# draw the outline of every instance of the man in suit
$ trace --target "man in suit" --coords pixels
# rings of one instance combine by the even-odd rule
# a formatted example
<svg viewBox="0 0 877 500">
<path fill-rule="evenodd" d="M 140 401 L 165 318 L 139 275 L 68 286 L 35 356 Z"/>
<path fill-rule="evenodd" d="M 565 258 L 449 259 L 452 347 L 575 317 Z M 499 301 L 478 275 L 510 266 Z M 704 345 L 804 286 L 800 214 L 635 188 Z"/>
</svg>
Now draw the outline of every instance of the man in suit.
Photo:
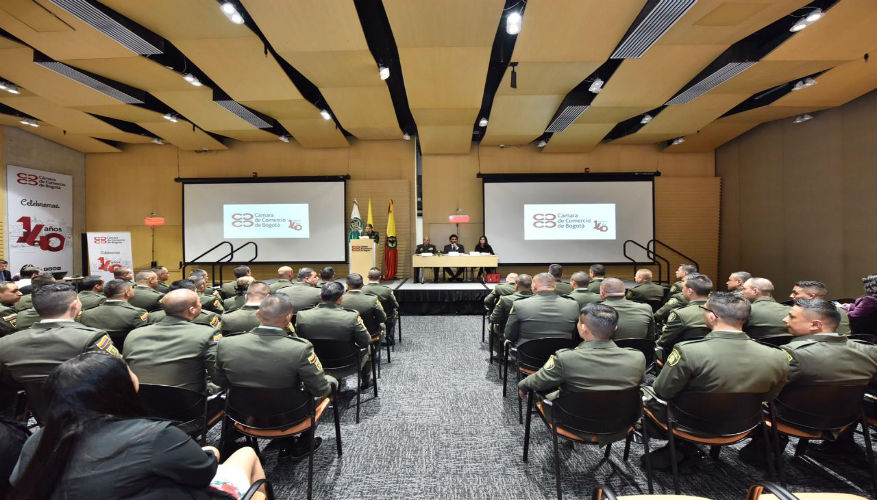
<svg viewBox="0 0 877 500">
<path fill-rule="evenodd" d="M 438 250 L 436 246 L 432 244 L 429 236 L 423 236 L 423 244 L 417 245 L 414 253 L 417 254 L 429 253 L 433 255 L 438 253 Z M 424 283 L 423 268 L 417 268 L 417 282 Z M 439 268 L 437 267 L 433 267 L 434 282 L 438 282 L 438 274 Z"/>
<path fill-rule="evenodd" d="M 788 313 L 789 307 L 778 303 L 772 296 L 774 285 L 766 278 L 754 277 L 747 280 L 744 284 L 742 295 L 752 304 L 749 319 L 744 329 L 750 337 L 757 338 L 787 334 L 787 329 L 784 319 Z"/>
<path fill-rule="evenodd" d="M 604 265 L 600 264 L 594 264 L 589 267 L 589 273 L 590 281 L 588 286 L 588 290 L 592 292 L 598 294 L 600 290 L 600 285 L 604 278 L 605 280 L 606 269 Z"/>
<path fill-rule="evenodd" d="M 9 265 L 7 260 L 0 259 L 0 281 L 12 281 L 12 275 L 8 268 Z"/>
<path fill-rule="evenodd" d="M 580 271 L 572 273 L 570 280 L 571 290 L 568 296 L 576 300 L 580 309 L 590 303 L 599 303 L 603 300 L 599 293 L 594 293 L 590 291 L 588 286 L 590 282 L 590 278 L 587 273 Z"/>
<path fill-rule="evenodd" d="M 443 253 L 447 254 L 452 252 L 461 253 L 465 253 L 464 245 L 458 243 L 458 236 L 455 234 L 451 234 L 449 238 L 449 244 L 444 246 Z M 445 266 L 444 271 L 445 276 L 450 275 L 449 281 L 462 281 L 461 276 L 466 268 L 457 268 L 453 269 Z"/>
<path fill-rule="evenodd" d="M 664 296 L 664 288 L 661 286 L 652 282 L 653 275 L 651 270 L 647 269 L 638 269 L 635 275 L 635 282 L 638 283 L 627 292 L 627 298 L 636 302 L 649 303 L 662 301 Z"/>
<path fill-rule="evenodd" d="M 600 295 L 603 300 L 602 304 L 611 307 L 617 311 L 619 316 L 617 323 L 617 328 L 612 339 L 642 338 L 655 339 L 655 324 L 650 306 L 625 299 L 625 290 L 623 282 L 616 278 L 605 278 L 601 284 Z"/>
<path fill-rule="evenodd" d="M 528 341 L 540 338 L 551 337 L 568 339 L 573 340 L 577 333 L 576 326 L 578 319 L 579 310 L 577 302 L 567 296 L 560 296 L 554 293 L 554 278 L 548 273 L 540 273 L 533 277 L 532 283 L 533 297 L 515 301 L 510 312 L 505 331 L 505 338 L 516 345 L 520 345 Z"/>
<path fill-rule="evenodd" d="M 559 295 L 568 295 L 572 290 L 571 285 L 568 283 L 562 281 L 563 270 L 563 266 L 559 264 L 551 264 L 548 269 L 548 272 L 554 277 L 555 281 L 555 293 Z"/>
<path fill-rule="evenodd" d="M 294 315 L 305 309 L 315 306 L 320 303 L 320 289 L 316 287 L 318 276 L 316 272 L 311 268 L 304 267 L 300 269 L 297 275 L 297 281 L 286 287 L 280 289 L 275 293 L 282 293 L 287 295 L 292 299 L 295 311 Z"/>
<path fill-rule="evenodd" d="M 824 283 L 817 281 L 798 281 L 793 287 L 790 298 L 795 301 L 802 300 L 812 300 L 814 299 L 825 300 L 828 294 L 828 290 Z M 851 333 L 848 314 L 844 308 L 837 307 L 840 318 L 839 323 L 836 329 L 836 333 L 844 335 L 848 335 Z"/>
</svg>

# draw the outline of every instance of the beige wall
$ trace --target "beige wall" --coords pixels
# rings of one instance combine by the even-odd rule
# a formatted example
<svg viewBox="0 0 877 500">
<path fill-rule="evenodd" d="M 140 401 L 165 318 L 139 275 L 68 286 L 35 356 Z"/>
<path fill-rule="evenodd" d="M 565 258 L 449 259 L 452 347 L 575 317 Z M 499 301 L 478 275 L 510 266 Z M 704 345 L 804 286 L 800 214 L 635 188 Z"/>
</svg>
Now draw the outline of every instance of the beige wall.
<svg viewBox="0 0 877 500">
<path fill-rule="evenodd" d="M 484 231 L 482 182 L 475 176 L 479 173 L 559 173 L 582 172 L 587 168 L 593 173 L 610 172 L 661 171 L 655 183 L 656 237 L 698 261 L 702 271 L 715 278 L 717 272 L 719 187 L 721 182 L 715 175 L 714 155 L 710 153 L 665 154 L 656 146 L 602 145 L 590 153 L 544 154 L 534 147 L 474 147 L 468 155 L 423 155 L 423 214 L 424 232 L 436 245 L 444 245 L 455 226 L 447 223 L 447 216 L 459 209 L 471 217 L 472 223 L 460 227 L 460 240 L 467 246 L 472 246 Z M 610 274 L 625 278 L 632 278 L 632 266 L 611 266 Z M 500 271 L 542 272 L 544 267 L 501 266 Z M 666 252 L 674 269 L 684 260 L 671 252 Z M 584 261 L 567 267 L 565 275 L 582 268 L 591 262 Z"/>
<path fill-rule="evenodd" d="M 843 106 L 814 114 L 814 119 L 800 124 L 793 124 L 790 118 L 761 125 L 716 150 L 716 168 L 724 183 L 722 191 L 720 271 L 723 277 L 736 270 L 743 270 L 772 279 L 779 295 L 784 298 L 796 280 L 818 280 L 826 283 L 832 297 L 859 296 L 862 292 L 860 277 L 877 272 L 877 118 L 877 92 L 872 92 Z"/>
<path fill-rule="evenodd" d="M 182 255 L 182 227 L 181 184 L 174 182 L 176 177 L 249 177 L 256 171 L 260 177 L 287 176 L 349 175 L 345 213 L 349 215 L 354 197 L 358 199 L 363 219 L 367 215 L 368 197 L 372 199 L 376 229 L 381 233 L 383 246 L 387 215 L 387 203 L 390 198 L 394 199 L 400 257 L 411 253 L 410 243 L 414 235 L 413 212 L 415 172 L 413 143 L 404 141 L 354 141 L 350 148 L 326 149 L 305 149 L 291 143 L 245 143 L 232 141 L 228 150 L 199 153 L 178 150 L 175 146 L 127 145 L 122 153 L 86 155 L 88 184 L 87 225 L 89 230 L 116 231 L 132 231 L 134 267 L 147 267 L 152 259 L 150 229 L 143 225 L 143 218 L 153 211 L 165 217 L 166 225 L 156 229 L 156 260 L 174 271 L 178 270 Z M 275 277 L 276 265 L 254 265 L 254 275 L 261 280 Z M 399 258 L 399 270 L 404 277 L 410 275 L 410 260 Z M 347 274 L 347 265 L 333 265 L 338 276 Z M 313 263 L 292 261 L 289 265 L 314 267 Z M 231 269 L 226 269 L 225 276 L 231 276 Z M 381 249 L 377 258 L 384 256 Z"/>
<path fill-rule="evenodd" d="M 4 256 L 8 254 L 5 226 L 6 218 L 6 166 L 11 165 L 70 175 L 73 177 L 73 203 L 74 209 L 73 218 L 74 222 L 73 233 L 73 265 L 74 273 L 80 273 L 82 254 L 80 234 L 84 232 L 86 226 L 85 165 L 84 154 L 14 127 L 0 127 L 0 160 L 3 170 L 0 180 L 0 226 L 3 235 L 2 252 Z M 12 269 L 13 275 L 18 271 Z"/>
</svg>

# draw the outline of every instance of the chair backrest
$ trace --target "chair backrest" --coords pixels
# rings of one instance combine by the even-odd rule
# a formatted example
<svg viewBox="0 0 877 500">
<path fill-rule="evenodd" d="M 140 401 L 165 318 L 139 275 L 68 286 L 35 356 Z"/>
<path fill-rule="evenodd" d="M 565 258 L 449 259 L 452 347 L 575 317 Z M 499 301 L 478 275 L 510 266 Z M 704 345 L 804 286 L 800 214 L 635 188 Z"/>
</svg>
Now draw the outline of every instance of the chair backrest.
<svg viewBox="0 0 877 500">
<path fill-rule="evenodd" d="M 616 434 L 630 428 L 641 416 L 642 398 L 640 387 L 636 386 L 630 389 L 606 391 L 577 391 L 565 389 L 561 391 L 560 396 L 552 401 L 554 407 L 552 415 L 560 426 L 581 434 L 604 435 Z"/>
<path fill-rule="evenodd" d="M 563 338 L 547 337 L 527 341 L 517 347 L 517 358 L 520 367 L 535 370 L 541 368 L 547 361 L 549 357 L 561 349 L 570 349 L 575 348 L 578 343 L 570 339 Z"/>
<path fill-rule="evenodd" d="M 628 339 L 622 339 L 614 340 L 614 343 L 619 347 L 636 349 L 643 353 L 645 357 L 646 367 L 649 367 L 655 360 L 656 355 L 655 352 L 655 341 L 648 339 L 630 338 Z"/>
<path fill-rule="evenodd" d="M 688 392 L 681 393 L 669 402 L 672 409 L 674 423 L 687 429 L 720 436 L 732 436 L 746 432 L 756 427 L 762 420 L 762 402 L 766 399 L 764 394 L 757 393 L 728 393 Z"/>
<path fill-rule="evenodd" d="M 869 344 L 873 344 L 877 343 L 877 335 L 869 334 L 856 333 L 849 335 L 850 339 L 864 342 Z"/>
<path fill-rule="evenodd" d="M 659 299 L 651 299 L 646 301 L 645 304 L 646 303 L 652 308 L 652 312 L 655 313 L 662 306 L 664 302 L 663 298 Z"/>
<path fill-rule="evenodd" d="M 332 371 L 339 371 L 359 366 L 359 347 L 355 345 L 352 341 L 346 340 L 311 339 L 314 350 L 325 370 Z"/>
<path fill-rule="evenodd" d="M 227 416 L 234 421 L 249 427 L 264 429 L 275 429 L 289 427 L 309 417 L 314 411 L 314 398 L 310 393 L 297 387 L 291 388 L 272 389 L 231 386 L 228 391 L 225 411 Z"/>
<path fill-rule="evenodd" d="M 868 315 L 870 316 L 854 317 L 849 317 L 850 326 L 851 332 L 855 333 L 870 334 L 874 335 L 877 334 L 877 315 Z"/>
<path fill-rule="evenodd" d="M 763 337 L 756 339 L 759 343 L 773 347 L 777 347 L 788 344 L 794 337 L 794 336 L 790 334 L 784 335 L 776 335 Z"/>
<path fill-rule="evenodd" d="M 149 416 L 178 421 L 188 421 L 204 417 L 206 409 L 206 396 L 196 391 L 178 387 L 154 384 L 140 384 L 139 395 L 147 410 Z"/>
<path fill-rule="evenodd" d="M 774 402 L 777 418 L 794 426 L 817 430 L 836 430 L 854 422 L 862 415 L 862 400 L 868 385 L 821 384 L 790 384 L 786 385 Z"/>
<path fill-rule="evenodd" d="M 37 421 L 42 425 L 42 417 L 45 413 L 48 406 L 48 401 L 45 396 L 43 389 L 45 380 L 38 381 L 23 383 L 27 397 L 27 404 L 28 408 L 33 414 Z"/>
</svg>

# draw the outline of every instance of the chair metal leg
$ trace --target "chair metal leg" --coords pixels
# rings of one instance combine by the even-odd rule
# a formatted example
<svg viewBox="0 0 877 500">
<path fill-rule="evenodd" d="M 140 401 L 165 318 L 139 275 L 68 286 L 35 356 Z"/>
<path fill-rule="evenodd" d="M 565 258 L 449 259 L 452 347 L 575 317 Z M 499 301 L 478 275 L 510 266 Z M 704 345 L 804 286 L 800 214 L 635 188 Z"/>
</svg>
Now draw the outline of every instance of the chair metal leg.
<svg viewBox="0 0 877 500">
<path fill-rule="evenodd" d="M 374 344 L 372 349 L 373 361 L 373 368 L 376 362 L 377 365 L 376 370 L 377 371 L 375 380 L 381 376 L 381 367 L 382 353 L 380 347 L 380 340 L 378 343 Z"/>
<path fill-rule="evenodd" d="M 626 439 L 625 440 L 625 445 L 623 455 L 623 459 L 625 462 L 628 460 L 629 456 L 630 445 L 632 440 L 633 431 L 630 431 L 627 435 Z"/>
<path fill-rule="evenodd" d="M 503 350 L 503 359 L 501 363 L 499 363 L 499 369 L 501 373 L 503 382 L 503 398 L 505 398 L 507 394 L 508 370 L 508 349 L 506 346 Z M 503 366 L 505 366 L 505 370 L 503 370 Z"/>
<path fill-rule="evenodd" d="M 709 453 L 710 457 L 714 460 L 718 460 L 720 455 L 721 447 L 719 446 L 711 445 Z"/>
<path fill-rule="evenodd" d="M 378 397 L 378 384 L 377 380 L 376 368 L 374 363 L 372 363 L 373 386 L 374 392 L 374 397 Z"/>
<path fill-rule="evenodd" d="M 680 493 L 678 478 L 678 468 L 676 460 L 675 437 L 673 431 L 672 416 L 672 412 L 668 404 L 667 413 L 667 423 L 669 438 L 669 443 L 671 459 L 671 465 L 673 476 L 674 494 L 679 495 Z"/>
<path fill-rule="evenodd" d="M 641 418 L 643 438 L 644 459 L 646 463 L 648 493 L 653 494 L 653 476 L 651 464 L 650 449 L 649 437 L 648 435 L 647 424 L 644 416 Z"/>
<path fill-rule="evenodd" d="M 533 391 L 529 391 L 528 394 L 527 416 L 524 436 L 523 459 L 524 463 L 528 461 L 529 442 L 530 438 L 531 422 L 531 413 L 533 402 L 534 396 Z"/>
<path fill-rule="evenodd" d="M 398 314 L 396 323 L 398 327 L 397 330 L 397 341 L 400 345 L 402 342 L 402 315 Z"/>
<path fill-rule="evenodd" d="M 562 500 L 561 484 L 560 473 L 560 465 L 559 463 L 560 459 L 559 455 L 558 446 L 557 425 L 555 420 L 552 427 L 552 431 L 554 454 L 554 463 L 556 484 L 557 496 L 557 500 Z"/>
<path fill-rule="evenodd" d="M 522 416 L 523 408 L 522 400 L 520 394 L 518 390 L 516 390 L 515 393 L 518 400 L 519 418 L 519 424 L 523 424 L 523 414 Z M 516 377 L 515 388 L 517 389 L 519 383 L 521 379 L 521 373 L 519 368 L 516 363 Z"/>
<path fill-rule="evenodd" d="M 492 332 L 490 332 L 488 336 L 489 352 L 489 364 L 493 364 L 494 352 L 494 336 Z"/>
<path fill-rule="evenodd" d="M 387 351 L 387 356 L 388 360 L 387 361 L 389 365 L 391 362 L 391 347 L 388 341 L 387 343 L 386 349 Z"/>
<path fill-rule="evenodd" d="M 315 440 L 315 432 L 312 432 L 309 441 L 308 464 L 308 487 L 307 496 L 308 500 L 311 500 L 313 495 L 313 464 Z M 316 427 L 315 426 L 312 415 L 311 422 L 312 428 Z"/>
<path fill-rule="evenodd" d="M 772 445 L 769 434 L 765 425 L 762 423 L 762 436 L 764 440 L 764 447 L 765 457 L 767 461 L 768 467 L 768 475 L 770 480 L 773 481 L 776 479 L 775 468 L 776 465 L 772 450 Z"/>
<path fill-rule="evenodd" d="M 868 465 L 871 471 L 873 487 L 875 496 L 877 496 L 877 464 L 875 464 L 875 458 L 870 434 L 870 430 L 865 420 L 864 416 L 862 416 L 861 421 L 866 451 L 866 457 L 868 461 Z"/>
<path fill-rule="evenodd" d="M 807 439 L 799 439 L 794 455 L 796 458 L 799 457 L 805 453 L 809 440 Z"/>
<path fill-rule="evenodd" d="M 340 417 L 339 413 L 337 397 L 337 393 L 333 392 L 332 397 L 332 401 L 334 421 L 336 438 L 336 443 L 337 455 L 340 457 L 342 454 L 342 444 L 340 424 Z"/>
<path fill-rule="evenodd" d="M 482 325 L 481 338 L 481 342 L 483 343 L 485 342 L 486 326 L 486 313 L 484 309 L 482 309 Z"/>
<path fill-rule="evenodd" d="M 605 448 L 604 456 L 603 458 L 607 460 L 608 460 L 611 454 L 611 451 L 612 443 L 608 443 Z"/>
<path fill-rule="evenodd" d="M 771 432 L 775 458 L 775 464 L 779 477 L 780 484 L 785 487 L 784 472 L 784 466 L 783 455 L 785 446 L 780 447 L 780 436 L 777 427 L 777 419 L 773 403 L 771 402 L 768 407 L 771 425 Z"/>
<path fill-rule="evenodd" d="M 357 369 L 356 399 L 356 415 L 355 422 L 356 424 L 360 423 L 360 419 L 361 393 L 362 392 L 361 385 L 361 370 Z"/>
</svg>

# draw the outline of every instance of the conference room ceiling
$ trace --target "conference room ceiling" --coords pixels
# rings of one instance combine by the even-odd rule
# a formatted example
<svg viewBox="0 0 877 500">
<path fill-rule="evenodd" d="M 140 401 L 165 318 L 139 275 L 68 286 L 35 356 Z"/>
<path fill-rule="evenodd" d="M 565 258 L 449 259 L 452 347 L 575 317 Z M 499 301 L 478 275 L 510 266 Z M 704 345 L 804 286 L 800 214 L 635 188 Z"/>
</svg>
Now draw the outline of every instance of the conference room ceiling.
<svg viewBox="0 0 877 500">
<path fill-rule="evenodd" d="M 15 126 L 86 153 L 112 153 L 136 143 L 172 144 L 184 150 L 222 150 L 235 141 L 290 141 L 306 148 L 346 147 L 355 140 L 399 140 L 405 135 L 419 141 L 423 154 L 462 154 L 478 141 L 484 147 L 529 145 L 547 153 L 587 152 L 604 143 L 660 145 L 667 152 L 708 152 L 761 123 L 809 114 L 840 105 L 877 88 L 877 2 L 870 0 L 356 0 L 137 0 L 5 0 L 0 3 L 0 83 L 17 85 L 18 95 L 0 90 L 0 124 Z M 622 54 L 630 39 L 663 8 L 675 8 L 679 17 L 642 54 Z M 788 29 L 820 8 L 823 17 L 794 33 Z M 508 15 L 523 12 L 518 35 L 506 33 Z M 389 78 L 381 80 L 378 66 L 388 68 Z M 194 87 L 183 75 L 202 83 Z"/>
</svg>

